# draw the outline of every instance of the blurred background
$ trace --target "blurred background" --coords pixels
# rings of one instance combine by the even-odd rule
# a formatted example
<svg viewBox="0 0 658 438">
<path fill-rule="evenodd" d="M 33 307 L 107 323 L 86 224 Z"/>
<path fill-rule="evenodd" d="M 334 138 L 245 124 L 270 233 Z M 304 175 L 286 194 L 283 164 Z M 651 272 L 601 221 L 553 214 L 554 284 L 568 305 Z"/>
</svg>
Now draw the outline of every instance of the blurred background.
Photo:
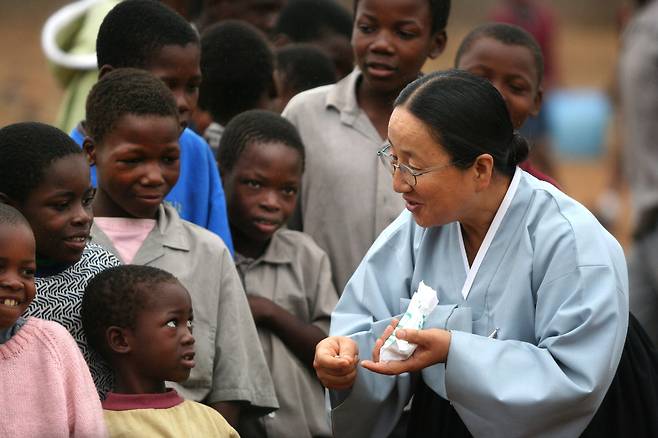
<svg viewBox="0 0 658 438">
<path fill-rule="evenodd" d="M 572 124 L 590 123 L 595 117 L 599 124 L 586 130 L 590 136 L 572 149 L 554 140 L 550 156 L 553 164 L 553 174 L 567 193 L 595 211 L 605 199 L 602 195 L 612 180 L 615 151 L 622 144 L 615 121 L 615 106 L 613 96 L 620 29 L 628 8 L 628 0 L 546 0 L 539 2 L 551 8 L 555 19 L 554 63 L 555 67 L 554 90 L 567 92 L 566 96 L 585 96 L 590 98 L 580 113 L 566 114 Z M 0 7 L 0 100 L 0 126 L 17 121 L 33 120 L 54 123 L 62 93 L 50 72 L 40 46 L 40 33 L 45 20 L 56 10 L 69 2 L 65 0 L 0 0 Z M 487 20 L 496 0 L 453 0 L 448 29 L 448 45 L 446 51 L 438 60 L 427 65 L 426 71 L 451 67 L 458 44 L 466 33 L 476 25 Z M 617 216 L 606 218 L 609 230 L 628 248 L 630 241 L 630 220 L 628 194 L 622 185 Z M 575 108 L 573 101 L 556 99 L 554 103 L 557 109 L 561 104 L 569 111 Z M 351 0 L 340 0 L 347 6 L 351 9 Z M 603 134 L 599 142 L 595 131 L 599 131 Z M 555 129 L 570 130 L 569 126 L 560 126 Z"/>
</svg>

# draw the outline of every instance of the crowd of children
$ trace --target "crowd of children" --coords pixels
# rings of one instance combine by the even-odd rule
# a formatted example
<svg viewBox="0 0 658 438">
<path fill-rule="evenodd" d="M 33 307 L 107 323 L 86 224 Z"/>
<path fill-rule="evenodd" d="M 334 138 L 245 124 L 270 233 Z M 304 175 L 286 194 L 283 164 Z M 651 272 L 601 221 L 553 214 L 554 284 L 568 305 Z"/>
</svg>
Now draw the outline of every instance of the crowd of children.
<svg viewBox="0 0 658 438">
<path fill-rule="evenodd" d="M 323 387 L 314 370 L 315 346 L 328 336 L 333 312 L 346 284 L 379 234 L 403 212 L 406 202 L 392 190 L 391 172 L 376 158 L 388 138 L 388 125 L 399 93 L 420 76 L 425 61 L 440 56 L 446 45 L 450 0 L 355 0 L 352 14 L 335 0 L 205 1 L 109 0 L 96 4 L 94 38 L 99 77 L 79 77 L 80 91 L 69 89 L 69 101 L 83 91 L 86 110 L 69 134 L 37 121 L 18 123 L 0 128 L 0 406 L 5 407 L 0 436 L 33 437 L 205 436 L 273 438 L 334 436 Z M 545 66 L 541 48 L 528 32 L 508 24 L 482 24 L 465 37 L 456 53 L 455 68 L 489 80 L 503 97 L 515 131 L 541 110 Z M 638 436 L 657 436 L 658 421 L 650 410 L 658 405 L 658 355 L 632 314 L 619 371 L 584 437 L 635 430 Z M 414 411 L 409 426 L 402 420 L 391 436 L 419 437 L 431 429 L 471 436 L 449 402 L 420 384 L 416 399 L 424 416 Z M 394 173 L 408 172 L 415 179 L 430 171 L 394 163 Z M 525 161 L 519 167 L 559 188 L 558 183 Z M 69 126 L 78 113 L 72 106 L 66 115 Z M 436 411 L 451 425 L 437 425 Z"/>
</svg>

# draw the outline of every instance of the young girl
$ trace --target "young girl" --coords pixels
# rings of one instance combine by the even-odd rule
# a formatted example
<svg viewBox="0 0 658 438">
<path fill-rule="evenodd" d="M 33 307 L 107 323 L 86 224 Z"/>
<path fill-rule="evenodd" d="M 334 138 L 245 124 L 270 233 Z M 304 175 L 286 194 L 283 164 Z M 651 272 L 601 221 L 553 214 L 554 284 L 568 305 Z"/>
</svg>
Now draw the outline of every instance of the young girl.
<svg viewBox="0 0 658 438">
<path fill-rule="evenodd" d="M 121 264 L 119 260 L 103 248 L 89 243 L 92 218 L 91 204 L 95 193 L 89 182 L 89 169 L 83 153 L 70 137 L 53 127 L 39 123 L 19 123 L 0 129 L 0 198 L 18 209 L 27 219 L 35 234 L 38 265 L 36 277 L 37 296 L 27 310 L 27 315 L 58 322 L 71 333 L 87 361 L 100 394 L 104 394 L 111 385 L 111 373 L 104 361 L 88 349 L 80 321 L 80 306 L 85 287 L 88 281 L 104 269 Z"/>
<path fill-rule="evenodd" d="M 3 418 L 0 422 L 0 437 L 105 437 L 106 432 L 99 400 L 87 366 L 71 335 L 59 324 L 32 317 L 24 318 L 22 315 L 35 297 L 34 273 L 36 269 L 35 240 L 27 220 L 13 207 L 0 203 L 0 406 Z"/>
<path fill-rule="evenodd" d="M 428 58 L 435 58 L 441 54 L 446 42 L 445 28 L 449 12 L 450 0 L 361 0 L 355 2 L 355 16 L 352 43 L 358 68 L 337 84 L 304 92 L 292 99 L 282 114 L 298 128 L 307 150 L 307 170 L 303 179 L 300 198 L 299 214 L 290 225 L 307 233 L 328 253 L 332 267 L 333 283 L 340 293 L 362 258 L 379 233 L 403 210 L 404 203 L 389 190 L 391 177 L 378 163 L 375 155 L 386 137 L 387 124 L 393 108 L 393 102 L 403 87 L 418 77 L 422 66 Z"/>
<path fill-rule="evenodd" d="M 217 408 L 234 425 L 240 408 L 256 406 L 261 414 L 278 407 L 271 380 L 245 296 L 230 253 L 220 238 L 207 230 L 181 219 L 175 209 L 163 201 L 178 179 L 180 150 L 178 140 L 180 126 L 176 104 L 171 92 L 160 80 L 143 70 L 129 69 L 116 69 L 103 77 L 94 87 L 88 98 L 86 119 L 89 137 L 84 141 L 89 162 L 96 166 L 98 174 L 98 192 L 93 205 L 96 218 L 91 233 L 93 241 L 109 249 L 127 263 L 158 267 L 174 274 L 188 290 L 193 299 L 196 324 L 198 362 L 189 379 L 175 386 L 185 397 Z"/>
<path fill-rule="evenodd" d="M 106 270 L 91 281 L 86 290 L 81 310 L 84 328 L 91 345 L 111 363 L 115 373 L 115 387 L 103 403 L 110 437 L 146 436 L 238 438 L 237 433 L 218 412 L 207 406 L 181 398 L 175 390 L 165 388 L 165 381 L 180 382 L 188 378 L 191 370 L 195 365 L 194 339 L 192 335 L 193 315 L 190 295 L 174 276 L 165 271 L 147 266 L 128 265 Z"/>
<path fill-rule="evenodd" d="M 274 383 L 280 408 L 273 417 L 252 418 L 242 423 L 240 430 L 247 437 L 288 438 L 294 430 L 294 437 L 331 437 L 331 431 L 325 415 L 324 391 L 312 372 L 312 362 L 316 344 L 328 334 L 330 314 L 338 299 L 332 284 L 328 256 L 307 235 L 283 228 L 295 207 L 299 185 L 304 167 L 304 147 L 294 126 L 277 114 L 268 111 L 252 110 L 236 116 L 227 126 L 220 145 L 218 158 L 226 191 L 230 224 L 236 250 L 236 261 Z"/>
</svg>

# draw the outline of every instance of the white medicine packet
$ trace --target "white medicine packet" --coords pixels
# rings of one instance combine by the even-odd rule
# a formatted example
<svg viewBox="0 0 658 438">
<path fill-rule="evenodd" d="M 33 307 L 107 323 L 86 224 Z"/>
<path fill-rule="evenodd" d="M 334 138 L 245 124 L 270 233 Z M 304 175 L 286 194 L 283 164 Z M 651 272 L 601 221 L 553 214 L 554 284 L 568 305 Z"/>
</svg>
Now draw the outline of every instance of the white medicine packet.
<svg viewBox="0 0 658 438">
<path fill-rule="evenodd" d="M 415 329 L 419 330 L 423 327 L 425 320 L 438 304 L 438 299 L 436 291 L 421 281 L 417 291 L 412 297 L 407 310 L 400 320 L 395 330 L 384 343 L 380 350 L 380 361 L 405 360 L 409 358 L 413 353 L 418 345 L 399 339 L 395 335 L 398 329 Z"/>
</svg>

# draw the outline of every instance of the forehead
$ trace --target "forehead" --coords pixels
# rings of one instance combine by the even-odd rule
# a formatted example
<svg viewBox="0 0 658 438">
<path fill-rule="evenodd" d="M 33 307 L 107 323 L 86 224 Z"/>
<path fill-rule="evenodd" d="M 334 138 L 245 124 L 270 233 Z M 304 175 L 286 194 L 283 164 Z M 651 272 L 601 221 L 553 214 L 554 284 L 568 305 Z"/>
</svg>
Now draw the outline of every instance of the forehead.
<svg viewBox="0 0 658 438">
<path fill-rule="evenodd" d="M 51 192 L 64 189 L 72 191 L 86 191 L 90 186 L 90 177 L 89 166 L 83 154 L 71 154 L 52 161 L 44 170 L 43 178 L 40 184 L 35 188 L 31 194 L 44 191 Z"/>
<path fill-rule="evenodd" d="M 359 0 L 356 9 L 356 18 L 365 15 L 384 21 L 401 22 L 414 22 L 423 25 L 431 26 L 432 19 L 430 6 L 428 0 Z"/>
<path fill-rule="evenodd" d="M 459 62 L 458 68 L 467 69 L 480 65 L 486 66 L 491 69 L 513 74 L 514 73 L 522 75 L 530 79 L 533 86 L 537 86 L 539 75 L 533 51 L 529 48 L 525 46 L 513 44 L 506 44 L 492 37 L 486 36 L 482 36 L 473 41 L 470 47 L 462 56 Z"/>
<path fill-rule="evenodd" d="M 10 258 L 16 260 L 33 260 L 35 257 L 35 240 L 31 228 L 26 224 L 13 224 L 0 222 L 0 258 Z"/>
<path fill-rule="evenodd" d="M 189 43 L 184 46 L 172 44 L 163 46 L 158 50 L 154 54 L 150 59 L 146 69 L 157 76 L 163 70 L 170 72 L 191 73 L 196 75 L 200 75 L 200 58 L 201 54 L 200 47 L 197 43 Z"/>
<path fill-rule="evenodd" d="M 264 142 L 256 141 L 252 141 L 246 145 L 235 165 L 235 171 L 243 171 L 247 170 L 256 171 L 260 171 L 268 169 L 276 169 L 278 170 L 287 169 L 299 174 L 301 165 L 301 155 L 298 150 L 280 141 L 268 141 Z"/>
<path fill-rule="evenodd" d="M 145 310 L 139 314 L 147 314 L 152 312 L 175 311 L 187 311 L 191 312 L 192 308 L 191 298 L 186 288 L 181 285 L 179 281 L 171 280 L 173 281 L 163 281 L 152 283 L 141 283 L 136 286 L 140 289 L 137 293 L 145 295 L 142 298 L 145 304 Z M 141 316 L 137 314 L 137 319 Z"/>
<path fill-rule="evenodd" d="M 394 110 L 391 116 L 388 127 L 388 137 L 395 153 L 400 156 L 424 159 L 429 162 L 442 158 L 447 153 L 440 143 L 438 143 L 427 126 L 418 118 L 403 106 L 398 106 Z"/>
<path fill-rule="evenodd" d="M 145 115 L 125 114 L 118 119 L 110 133 L 104 138 L 102 146 L 115 146 L 122 143 L 130 143 L 145 146 L 153 145 L 174 144 L 178 147 L 179 127 L 177 118 L 173 116 Z"/>
</svg>

